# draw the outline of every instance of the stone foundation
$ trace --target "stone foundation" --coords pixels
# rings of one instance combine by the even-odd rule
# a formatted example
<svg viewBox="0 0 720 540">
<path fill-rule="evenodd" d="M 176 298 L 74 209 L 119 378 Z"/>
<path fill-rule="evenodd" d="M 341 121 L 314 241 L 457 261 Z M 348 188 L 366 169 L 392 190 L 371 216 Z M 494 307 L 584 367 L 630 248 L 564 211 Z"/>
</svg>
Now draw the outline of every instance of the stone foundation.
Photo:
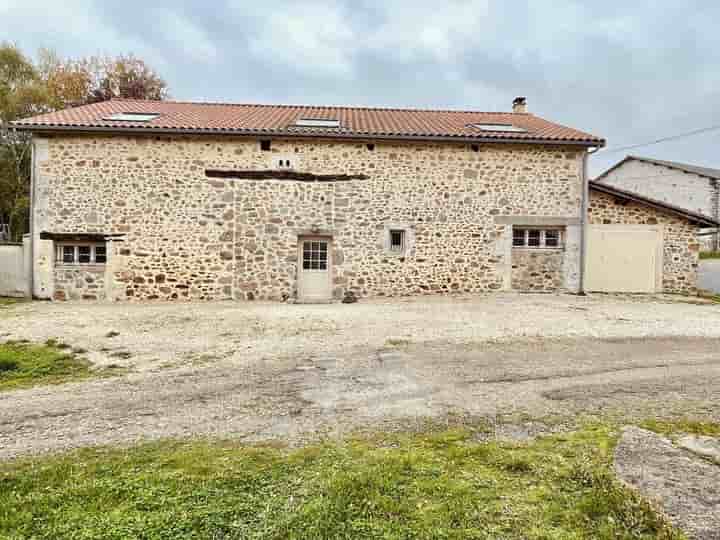
<svg viewBox="0 0 720 540">
<path fill-rule="evenodd" d="M 54 290 L 53 299 L 58 300 L 102 300 L 106 299 L 105 287 L 105 266 L 91 266 L 69 265 L 67 266 L 56 266 L 54 269 Z"/>
<path fill-rule="evenodd" d="M 513 249 L 512 256 L 512 288 L 521 291 L 529 291 L 542 292 L 556 291 L 562 288 L 564 252 L 559 249 L 553 250 Z"/>
</svg>

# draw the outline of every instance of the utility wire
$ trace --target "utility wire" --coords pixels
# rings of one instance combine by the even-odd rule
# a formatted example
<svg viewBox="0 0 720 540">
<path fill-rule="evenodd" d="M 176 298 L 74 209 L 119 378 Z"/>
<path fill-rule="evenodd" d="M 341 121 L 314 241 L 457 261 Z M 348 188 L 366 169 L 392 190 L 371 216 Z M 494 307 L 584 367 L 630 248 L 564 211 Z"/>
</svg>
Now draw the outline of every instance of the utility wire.
<svg viewBox="0 0 720 540">
<path fill-rule="evenodd" d="M 615 153 L 631 149 L 648 146 L 692 136 L 720 129 L 720 125 L 717 125 L 708 127 L 658 139 L 645 143 L 640 143 L 612 149 L 601 150 L 599 153 L 608 154 Z"/>
</svg>

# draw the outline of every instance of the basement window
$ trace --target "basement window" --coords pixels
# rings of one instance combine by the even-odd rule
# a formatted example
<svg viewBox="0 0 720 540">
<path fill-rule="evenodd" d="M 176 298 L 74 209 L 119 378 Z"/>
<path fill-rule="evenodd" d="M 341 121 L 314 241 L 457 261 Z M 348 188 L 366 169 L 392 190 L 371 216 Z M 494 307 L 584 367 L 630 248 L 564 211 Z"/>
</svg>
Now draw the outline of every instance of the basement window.
<svg viewBox="0 0 720 540">
<path fill-rule="evenodd" d="M 527 249 L 544 248 L 556 249 L 562 247 L 563 235 L 563 230 L 557 229 L 522 228 L 513 228 L 513 247 L 518 248 L 529 248 Z"/>
<path fill-rule="evenodd" d="M 161 115 L 158 113 L 152 113 L 130 112 L 125 112 L 123 113 L 117 113 L 103 119 L 107 121 L 118 121 L 141 122 L 148 122 L 153 120 L 159 117 Z"/>
<path fill-rule="evenodd" d="M 107 249 L 105 244 L 97 243 L 62 243 L 56 245 L 56 263 L 66 265 L 97 265 L 106 264 L 107 260 Z"/>
</svg>

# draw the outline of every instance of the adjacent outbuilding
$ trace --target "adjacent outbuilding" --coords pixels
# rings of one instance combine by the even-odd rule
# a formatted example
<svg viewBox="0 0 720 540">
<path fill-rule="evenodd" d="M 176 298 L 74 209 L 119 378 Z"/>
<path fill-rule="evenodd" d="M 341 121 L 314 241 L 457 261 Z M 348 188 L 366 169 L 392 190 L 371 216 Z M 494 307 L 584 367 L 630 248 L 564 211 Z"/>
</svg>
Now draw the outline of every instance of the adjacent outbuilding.
<svg viewBox="0 0 720 540">
<path fill-rule="evenodd" d="M 598 182 L 590 182 L 590 202 L 588 212 L 588 255 L 586 261 L 586 282 L 585 287 L 586 291 L 648 293 L 676 293 L 691 294 L 697 292 L 700 232 L 704 228 L 718 226 L 718 222 L 706 216 L 631 192 Z"/>
</svg>

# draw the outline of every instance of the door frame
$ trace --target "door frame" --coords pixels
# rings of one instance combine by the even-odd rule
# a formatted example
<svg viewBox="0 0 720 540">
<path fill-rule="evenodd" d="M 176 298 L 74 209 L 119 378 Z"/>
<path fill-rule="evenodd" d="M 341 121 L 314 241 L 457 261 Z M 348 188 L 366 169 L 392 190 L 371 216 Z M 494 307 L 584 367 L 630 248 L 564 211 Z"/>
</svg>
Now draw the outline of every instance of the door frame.
<svg viewBox="0 0 720 540">
<path fill-rule="evenodd" d="M 306 234 L 298 236 L 297 243 L 297 301 L 300 303 L 330 303 L 333 299 L 333 290 L 332 286 L 333 280 L 333 236 L 328 234 Z M 326 298 L 309 298 L 303 297 L 302 283 L 303 263 L 303 244 L 308 241 L 321 241 L 327 243 L 327 278 L 327 289 L 328 293 Z"/>
</svg>

